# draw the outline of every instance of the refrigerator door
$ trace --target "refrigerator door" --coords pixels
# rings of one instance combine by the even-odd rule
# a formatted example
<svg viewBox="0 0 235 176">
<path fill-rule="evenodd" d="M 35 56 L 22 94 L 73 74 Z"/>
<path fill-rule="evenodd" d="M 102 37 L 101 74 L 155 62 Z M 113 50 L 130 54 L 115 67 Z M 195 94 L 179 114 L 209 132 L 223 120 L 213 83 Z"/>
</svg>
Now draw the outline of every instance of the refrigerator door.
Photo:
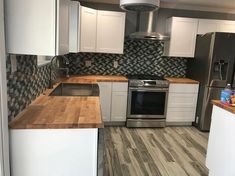
<svg viewBox="0 0 235 176">
<path fill-rule="evenodd" d="M 221 91 L 223 88 L 207 87 L 205 87 L 204 90 L 205 91 L 203 96 L 203 100 L 202 104 L 201 109 L 199 113 L 197 112 L 198 113 L 197 116 L 199 116 L 199 129 L 203 131 L 209 131 L 210 129 L 211 120 L 212 108 L 213 104 L 212 106 L 211 100 L 216 100 L 220 99 L 220 95 Z M 204 92 L 202 91 L 201 91 L 200 94 Z M 198 107 L 199 108 L 200 110 L 200 107 Z"/>
<path fill-rule="evenodd" d="M 214 43 L 214 46 L 212 47 L 211 48 L 209 56 L 210 57 L 212 58 L 208 69 L 210 70 L 208 83 L 206 85 L 210 87 L 225 87 L 227 83 L 228 84 L 231 84 L 233 79 L 234 73 L 235 48 L 234 50 L 235 43 L 235 34 L 227 33 L 214 33 L 214 38 L 212 39 Z"/>
</svg>

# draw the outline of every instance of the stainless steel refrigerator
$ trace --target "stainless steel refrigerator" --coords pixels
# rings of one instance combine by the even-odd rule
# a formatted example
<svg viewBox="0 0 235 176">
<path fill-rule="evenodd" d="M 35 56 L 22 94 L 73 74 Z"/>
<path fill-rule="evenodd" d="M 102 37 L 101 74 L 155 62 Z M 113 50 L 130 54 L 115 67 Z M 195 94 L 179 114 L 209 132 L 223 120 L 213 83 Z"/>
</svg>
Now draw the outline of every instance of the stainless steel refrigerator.
<svg viewBox="0 0 235 176">
<path fill-rule="evenodd" d="M 198 99 L 195 122 L 199 129 L 203 131 L 209 131 L 210 127 L 211 119 L 212 107 L 211 100 L 216 99 L 220 99 L 220 93 L 222 89 L 224 89 L 227 84 L 231 84 L 235 88 L 234 74 L 235 48 L 235 34 L 229 33 L 209 33 L 201 36 L 197 36 L 196 48 L 195 53 L 195 58 L 189 61 L 188 60 L 187 75 L 188 77 L 199 81 L 200 82 Z"/>
</svg>

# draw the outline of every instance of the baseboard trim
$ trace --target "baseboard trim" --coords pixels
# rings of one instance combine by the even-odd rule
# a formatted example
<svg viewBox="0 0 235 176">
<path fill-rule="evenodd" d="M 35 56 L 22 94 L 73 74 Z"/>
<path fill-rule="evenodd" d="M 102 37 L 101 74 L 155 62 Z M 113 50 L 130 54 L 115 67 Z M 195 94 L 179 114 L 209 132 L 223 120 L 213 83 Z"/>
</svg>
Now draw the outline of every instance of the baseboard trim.
<svg viewBox="0 0 235 176">
<path fill-rule="evenodd" d="M 192 126 L 192 122 L 166 122 L 166 126 Z"/>
<path fill-rule="evenodd" d="M 126 126 L 126 121 L 121 121 L 123 122 L 104 122 L 104 126 Z"/>
</svg>

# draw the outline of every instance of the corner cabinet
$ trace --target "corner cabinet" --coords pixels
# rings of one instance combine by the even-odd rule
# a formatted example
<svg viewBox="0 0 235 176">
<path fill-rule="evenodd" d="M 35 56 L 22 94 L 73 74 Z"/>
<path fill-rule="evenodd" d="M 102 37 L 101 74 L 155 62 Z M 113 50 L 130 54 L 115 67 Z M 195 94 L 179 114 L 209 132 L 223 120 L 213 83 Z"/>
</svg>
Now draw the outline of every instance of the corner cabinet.
<svg viewBox="0 0 235 176">
<path fill-rule="evenodd" d="M 199 84 L 178 84 L 170 83 L 169 90 L 168 100 L 167 111 L 166 121 L 168 125 L 176 124 L 181 123 L 186 123 L 190 124 L 195 121 L 196 106 L 197 104 L 198 92 Z"/>
<path fill-rule="evenodd" d="M 96 45 L 97 27 L 97 10 L 81 6 L 81 32 L 80 37 L 81 35 L 80 42 L 81 46 L 80 51 L 83 52 L 95 52 L 96 50 Z"/>
<path fill-rule="evenodd" d="M 70 52 L 91 52 L 106 53 L 123 54 L 124 42 L 125 18 L 126 14 L 122 12 L 107 11 L 103 11 L 97 10 L 91 8 L 80 6 L 79 2 L 71 2 L 70 7 Z"/>
<path fill-rule="evenodd" d="M 128 83 L 114 82 L 99 82 L 98 85 L 99 85 L 100 93 L 101 108 L 102 116 L 104 122 L 125 122 L 126 120 L 127 97 L 127 95 Z"/>
<path fill-rule="evenodd" d="M 189 18 L 173 17 L 167 20 L 167 30 L 166 34 L 170 36 L 170 40 L 165 42 L 164 53 L 165 56 L 176 57 L 194 57 L 195 48 L 197 31 L 198 25 L 198 19 Z"/>
<path fill-rule="evenodd" d="M 24 0 L 23 2 L 18 0 L 7 0 L 5 3 L 5 7 L 6 31 L 6 47 L 8 53 L 17 54 L 42 55 L 51 56 L 66 54 L 69 52 L 69 0 Z"/>
<path fill-rule="evenodd" d="M 116 53 L 121 54 L 123 53 L 124 39 L 125 19 L 125 13 L 118 12 L 104 11 L 98 11 L 97 24 L 97 46 L 96 50 L 97 52 L 106 53 Z"/>
</svg>

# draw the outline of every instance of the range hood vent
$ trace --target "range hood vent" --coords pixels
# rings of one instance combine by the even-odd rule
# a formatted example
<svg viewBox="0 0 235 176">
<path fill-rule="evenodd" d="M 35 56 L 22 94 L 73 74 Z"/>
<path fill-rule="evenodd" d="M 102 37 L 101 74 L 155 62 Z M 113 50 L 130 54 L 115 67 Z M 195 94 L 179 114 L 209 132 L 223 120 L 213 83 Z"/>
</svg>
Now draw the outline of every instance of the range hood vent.
<svg viewBox="0 0 235 176">
<path fill-rule="evenodd" d="M 143 11 L 141 12 L 146 11 L 151 11 L 155 10 L 159 8 L 160 2 L 159 0 L 120 0 L 120 7 L 125 10 L 130 11 L 140 11 L 138 12 Z"/>
<path fill-rule="evenodd" d="M 136 11 L 137 13 L 137 21 L 136 30 L 137 32 L 130 34 L 129 37 L 133 39 L 137 39 L 156 40 L 169 40 L 169 36 L 166 36 L 157 32 L 154 32 L 154 23 L 156 20 L 155 15 L 154 15 L 157 10 L 158 9 L 160 4 L 160 0 L 120 0 L 120 7 L 125 10 L 130 11 Z M 144 31 L 142 30 L 141 32 L 140 27 L 141 24 L 140 17 L 141 12 L 147 12 L 148 14 L 148 20 L 147 25 Z"/>
</svg>

